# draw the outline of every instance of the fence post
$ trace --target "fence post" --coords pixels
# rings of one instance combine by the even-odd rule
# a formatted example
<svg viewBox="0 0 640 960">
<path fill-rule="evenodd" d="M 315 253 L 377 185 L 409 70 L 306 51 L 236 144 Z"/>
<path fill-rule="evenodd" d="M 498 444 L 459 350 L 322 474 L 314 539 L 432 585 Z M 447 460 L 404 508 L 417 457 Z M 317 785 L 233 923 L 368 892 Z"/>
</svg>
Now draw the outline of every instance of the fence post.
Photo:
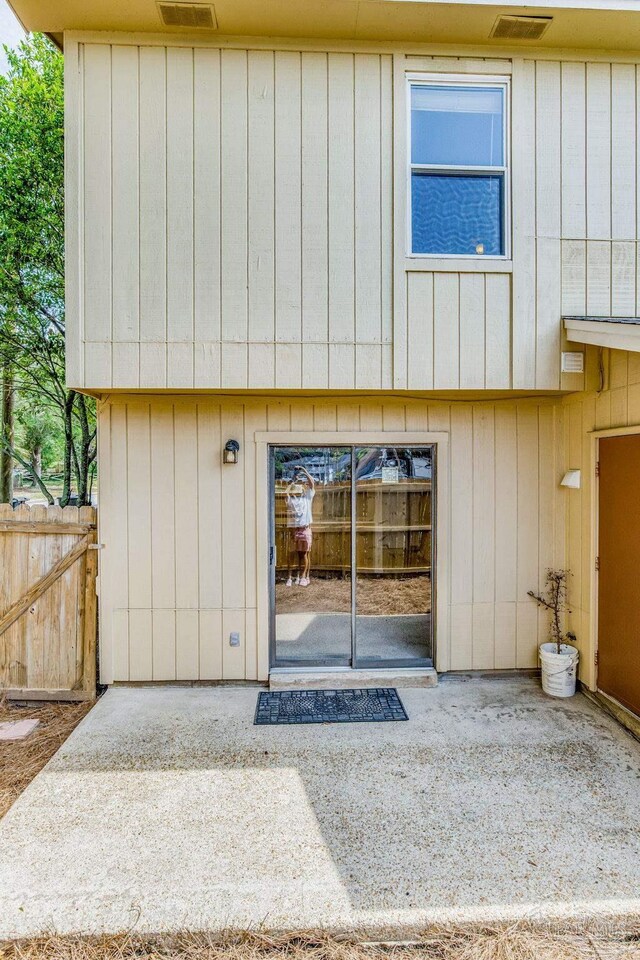
<svg viewBox="0 0 640 960">
<path fill-rule="evenodd" d="M 83 690 L 93 696 L 96 696 L 97 670 L 97 606 L 96 583 L 98 560 L 97 552 L 95 548 L 98 530 L 94 529 L 89 537 L 89 543 L 85 556 L 84 579 L 84 589 L 83 648 Z"/>
</svg>

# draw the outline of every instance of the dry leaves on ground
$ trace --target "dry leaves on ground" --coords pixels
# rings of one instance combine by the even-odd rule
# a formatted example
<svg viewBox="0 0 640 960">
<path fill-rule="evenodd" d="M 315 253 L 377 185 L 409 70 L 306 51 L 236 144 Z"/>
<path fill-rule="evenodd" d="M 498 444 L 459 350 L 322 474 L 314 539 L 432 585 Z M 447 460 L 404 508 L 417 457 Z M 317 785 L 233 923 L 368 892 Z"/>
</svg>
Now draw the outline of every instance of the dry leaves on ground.
<svg viewBox="0 0 640 960">
<path fill-rule="evenodd" d="M 0 953 L 2 960 L 164 960 L 169 957 L 173 960 L 640 960 L 640 932 L 628 930 L 578 934 L 545 932 L 518 925 L 510 928 L 452 929 L 431 931 L 416 943 L 360 943 L 354 938 L 305 935 L 276 936 L 254 933 L 216 935 L 203 933 L 148 936 L 130 934 L 96 937 L 51 937 L 6 943 Z"/>
<path fill-rule="evenodd" d="M 19 707 L 0 695 L 0 722 L 36 717 L 40 722 L 37 728 L 24 740 L 0 741 L 0 819 L 16 799 L 64 742 L 75 727 L 91 708 L 92 703 L 48 703 Z"/>
</svg>

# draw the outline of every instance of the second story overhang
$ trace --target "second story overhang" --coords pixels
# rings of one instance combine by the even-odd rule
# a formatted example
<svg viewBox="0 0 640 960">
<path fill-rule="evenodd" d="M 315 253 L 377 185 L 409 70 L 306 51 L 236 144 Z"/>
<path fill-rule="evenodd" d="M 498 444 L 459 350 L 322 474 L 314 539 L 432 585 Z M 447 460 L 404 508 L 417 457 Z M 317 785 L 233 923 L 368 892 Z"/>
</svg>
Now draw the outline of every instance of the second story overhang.
<svg viewBox="0 0 640 960">
<path fill-rule="evenodd" d="M 193 3 L 183 0 L 106 0 L 89 4 L 80 0 L 9 0 L 26 29 L 46 32 L 60 43 L 66 31 L 140 32 L 205 39 L 220 36 L 244 36 L 390 42 L 493 47 L 615 50 L 626 51 L 640 49 L 640 0 L 544 0 L 531 7 L 505 0 L 499 4 L 485 0 L 320 0 L 217 0 Z M 192 15 L 203 24 L 197 27 L 175 25 L 176 16 L 189 19 L 188 7 L 198 8 Z M 497 31 L 500 18 L 507 18 Z"/>
</svg>

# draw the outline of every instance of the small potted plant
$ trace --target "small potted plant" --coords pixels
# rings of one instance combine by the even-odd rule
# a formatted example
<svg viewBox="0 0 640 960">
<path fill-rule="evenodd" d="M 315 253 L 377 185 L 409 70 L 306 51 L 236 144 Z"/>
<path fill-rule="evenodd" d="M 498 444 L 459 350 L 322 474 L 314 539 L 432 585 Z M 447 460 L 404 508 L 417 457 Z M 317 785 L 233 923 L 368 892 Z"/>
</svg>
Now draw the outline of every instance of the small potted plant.
<svg viewBox="0 0 640 960">
<path fill-rule="evenodd" d="M 544 593 L 538 594 L 531 590 L 527 593 L 540 606 L 549 611 L 551 616 L 550 629 L 550 641 L 540 645 L 539 654 L 541 663 L 542 685 L 544 692 L 552 696 L 561 697 L 569 697 L 575 693 L 579 652 L 574 645 L 576 638 L 574 633 L 562 631 L 562 614 L 570 611 L 567 604 L 567 595 L 569 571 L 549 568 L 547 572 Z"/>
</svg>

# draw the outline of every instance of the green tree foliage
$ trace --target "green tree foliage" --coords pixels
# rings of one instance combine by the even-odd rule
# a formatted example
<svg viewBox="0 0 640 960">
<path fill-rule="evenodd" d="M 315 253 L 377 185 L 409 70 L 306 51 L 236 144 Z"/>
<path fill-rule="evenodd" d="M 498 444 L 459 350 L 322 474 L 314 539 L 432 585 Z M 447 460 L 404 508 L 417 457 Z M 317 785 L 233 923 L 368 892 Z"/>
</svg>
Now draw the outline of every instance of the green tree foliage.
<svg viewBox="0 0 640 960">
<path fill-rule="evenodd" d="M 49 501 L 54 502 L 39 469 L 43 448 L 34 448 L 26 433 L 25 409 L 32 408 L 31 439 L 35 436 L 36 421 L 45 426 L 48 418 L 55 417 L 59 428 L 50 432 L 51 439 L 60 436 L 63 483 L 62 504 L 68 503 L 74 485 L 77 490 L 79 504 L 88 503 L 96 453 L 95 409 L 92 400 L 65 387 L 64 360 L 64 220 L 63 57 L 45 37 L 35 34 L 26 39 L 15 51 L 7 51 L 9 71 L 0 81 L 0 364 L 13 378 L 20 399 L 21 429 L 11 445 L 10 455 L 29 472 Z M 0 441 L 7 447 L 6 437 Z"/>
<path fill-rule="evenodd" d="M 62 453 L 64 449 L 64 436 L 61 422 L 55 408 L 45 402 L 39 403 L 35 396 L 19 396 L 16 412 L 15 445 L 27 462 L 32 463 L 40 478 L 62 473 Z"/>
</svg>

